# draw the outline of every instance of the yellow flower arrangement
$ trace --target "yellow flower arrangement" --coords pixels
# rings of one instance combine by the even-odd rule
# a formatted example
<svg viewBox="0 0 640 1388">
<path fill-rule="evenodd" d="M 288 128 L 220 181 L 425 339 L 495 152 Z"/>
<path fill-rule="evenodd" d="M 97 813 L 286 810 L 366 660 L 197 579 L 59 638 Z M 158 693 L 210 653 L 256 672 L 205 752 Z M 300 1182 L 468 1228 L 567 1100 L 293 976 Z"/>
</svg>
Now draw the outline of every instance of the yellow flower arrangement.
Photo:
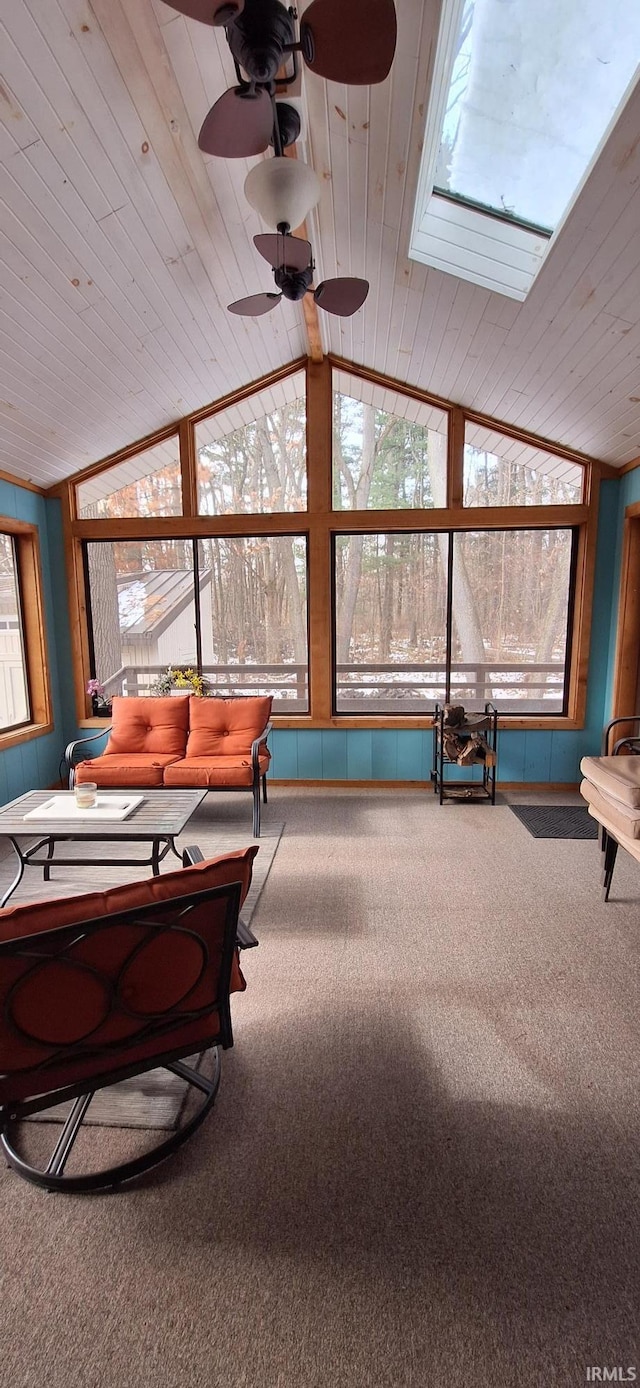
<svg viewBox="0 0 640 1388">
<path fill-rule="evenodd" d="M 174 671 L 175 678 L 174 683 L 175 687 L 182 689 L 191 689 L 195 695 L 202 697 L 204 693 L 204 680 L 197 672 L 190 668 L 183 669 L 178 669 Z"/>
<path fill-rule="evenodd" d="M 208 683 L 206 679 L 191 667 L 174 667 L 169 665 L 166 671 L 159 675 L 153 683 L 150 689 L 150 693 L 156 696 L 168 695 L 175 689 L 190 692 L 199 697 L 204 697 L 208 691 Z"/>
</svg>

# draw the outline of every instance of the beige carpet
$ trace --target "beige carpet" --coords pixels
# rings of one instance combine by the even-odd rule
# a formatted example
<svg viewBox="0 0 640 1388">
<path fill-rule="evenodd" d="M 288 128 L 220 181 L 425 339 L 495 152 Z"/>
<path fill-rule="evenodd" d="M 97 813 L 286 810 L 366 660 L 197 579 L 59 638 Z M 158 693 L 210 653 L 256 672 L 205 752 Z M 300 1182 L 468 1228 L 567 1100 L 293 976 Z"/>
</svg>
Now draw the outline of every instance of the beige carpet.
<svg viewBox="0 0 640 1388">
<path fill-rule="evenodd" d="M 640 868 L 620 853 L 609 905 L 601 903 L 597 843 L 531 838 L 505 805 L 438 805 L 429 793 L 273 789 L 267 814 L 287 824 L 253 923 L 261 946 L 244 957 L 249 990 L 232 1000 L 236 1048 L 223 1057 L 223 1080 L 214 1115 L 181 1154 L 120 1196 L 64 1197 L 44 1195 L 1 1170 L 3 1382 L 57 1388 L 446 1388 L 572 1388 L 587 1381 L 587 1367 L 638 1366 L 640 1192 L 638 1147 Z M 119 1156 L 125 1133 L 96 1128 L 82 1134 L 87 1155 Z"/>
</svg>

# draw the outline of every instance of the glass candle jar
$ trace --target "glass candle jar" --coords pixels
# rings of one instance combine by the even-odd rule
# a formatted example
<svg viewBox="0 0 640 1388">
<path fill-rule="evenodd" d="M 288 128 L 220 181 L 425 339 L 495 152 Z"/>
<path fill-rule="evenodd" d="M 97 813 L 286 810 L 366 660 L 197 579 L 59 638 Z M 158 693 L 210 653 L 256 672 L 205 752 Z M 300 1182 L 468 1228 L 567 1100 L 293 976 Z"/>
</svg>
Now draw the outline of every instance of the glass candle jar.
<svg viewBox="0 0 640 1388">
<path fill-rule="evenodd" d="M 95 807 L 97 800 L 97 784 L 90 782 L 83 782 L 74 786 L 75 801 L 78 808 L 87 809 Z"/>
</svg>

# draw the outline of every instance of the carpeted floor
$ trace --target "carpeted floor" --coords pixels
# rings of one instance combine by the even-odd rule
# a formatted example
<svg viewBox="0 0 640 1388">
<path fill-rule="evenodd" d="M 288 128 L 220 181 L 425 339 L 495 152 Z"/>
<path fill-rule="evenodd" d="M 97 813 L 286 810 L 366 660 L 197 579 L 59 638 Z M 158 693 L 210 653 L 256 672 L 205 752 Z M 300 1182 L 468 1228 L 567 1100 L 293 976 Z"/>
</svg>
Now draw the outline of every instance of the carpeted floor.
<svg viewBox="0 0 640 1388">
<path fill-rule="evenodd" d="M 640 1221 L 638 963 L 640 944 L 640 869 L 621 853 L 610 904 L 600 902 L 598 843 L 533 839 L 505 805 L 438 804 L 428 793 L 272 789 L 267 815 L 287 824 L 253 922 L 261 946 L 244 957 L 249 989 L 232 1000 L 236 1048 L 223 1057 L 223 1079 L 214 1115 L 183 1152 L 135 1188 L 98 1198 L 46 1196 L 1 1170 L 3 1382 L 64 1388 L 310 1388 L 569 1388 L 587 1381 L 587 1366 L 637 1366 Z M 93 1128 L 82 1141 L 118 1156 L 123 1133 Z"/>
</svg>

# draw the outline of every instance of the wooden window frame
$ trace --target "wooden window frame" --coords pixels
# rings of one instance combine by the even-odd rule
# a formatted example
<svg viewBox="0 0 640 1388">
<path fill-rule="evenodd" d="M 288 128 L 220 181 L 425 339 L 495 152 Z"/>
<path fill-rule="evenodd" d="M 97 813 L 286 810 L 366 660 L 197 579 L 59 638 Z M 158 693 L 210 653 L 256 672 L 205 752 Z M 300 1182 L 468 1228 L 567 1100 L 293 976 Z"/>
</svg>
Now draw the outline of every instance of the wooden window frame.
<svg viewBox="0 0 640 1388">
<path fill-rule="evenodd" d="M 17 562 L 23 644 L 30 708 L 30 716 L 27 722 L 5 731 L 0 730 L 0 751 L 54 731 L 52 701 L 43 594 L 43 585 L 38 526 L 0 515 L 0 532 L 9 535 L 14 542 Z"/>
<path fill-rule="evenodd" d="M 199 533 L 198 537 L 183 533 L 179 536 L 165 534 L 157 538 L 180 538 L 185 541 L 197 538 L 206 539 L 210 538 L 223 539 L 241 538 L 254 539 L 259 535 L 268 538 L 279 538 L 284 534 L 291 534 L 293 538 L 303 541 L 305 546 L 306 567 L 306 592 L 308 596 L 309 584 L 309 532 L 304 520 L 304 513 L 298 512 L 293 514 L 303 519 L 303 523 L 292 531 L 283 531 L 272 526 L 267 528 L 261 528 L 259 532 L 255 529 L 229 532 L 228 530 L 221 532 L 217 530 L 215 535 Z M 83 577 L 83 589 L 87 615 L 91 609 L 91 597 L 87 563 L 86 546 L 91 543 L 108 543 L 113 537 L 103 534 L 79 540 L 80 551 L 79 556 Z M 306 683 L 310 705 L 310 680 L 309 675 L 310 663 L 309 616 L 309 604 L 307 595 L 306 600 L 306 626 L 307 642 Z M 194 580 L 193 598 L 197 629 L 201 622 L 201 612 L 200 599 L 195 587 Z M 148 532 L 141 532 L 139 522 L 137 522 L 138 529 L 135 536 L 129 537 L 135 540 L 151 538 Z M 90 646 L 88 619 L 85 633 Z M 302 719 L 308 719 L 309 714 L 299 714 Z M 272 518 L 272 513 L 265 513 L 265 519 Z M 224 694 L 224 687 L 220 687 L 217 693 Z M 92 718 L 90 722 L 99 722 L 103 720 Z M 238 665 L 238 669 L 251 668 Z M 276 710 L 274 716 L 278 717 L 276 700 Z M 193 574 L 195 579 L 195 569 L 191 569 Z M 95 672 L 91 671 L 87 679 Z M 118 539 L 124 539 L 119 534 Z M 205 672 L 207 668 L 203 661 Z"/>
<path fill-rule="evenodd" d="M 506 529 L 530 532 L 539 529 L 560 529 L 570 532 L 570 557 L 567 614 L 567 642 L 563 673 L 563 711 L 540 712 L 525 714 L 504 713 L 499 719 L 500 726 L 506 728 L 532 722 L 542 730 L 553 727 L 558 720 L 566 725 L 571 694 L 571 661 L 575 607 L 576 574 L 580 545 L 580 527 L 566 525 L 553 527 L 536 525 L 506 526 L 501 529 L 492 525 L 463 526 L 458 519 L 457 526 L 446 531 L 449 539 L 450 564 L 455 568 L 455 537 L 462 533 L 504 533 Z M 337 622 L 336 607 L 336 552 L 335 541 L 337 537 L 350 539 L 355 533 L 346 525 L 332 533 L 332 617 L 334 637 L 332 671 L 332 708 L 336 711 L 338 700 L 337 662 L 335 658 Z M 405 524 L 402 530 L 394 529 L 391 533 L 407 535 L 442 533 L 444 527 L 418 528 Z M 445 686 L 452 689 L 446 697 L 451 700 L 456 696 L 455 685 L 451 685 L 451 672 L 457 662 L 445 659 Z M 360 726 L 360 715 L 342 711 L 334 716 L 344 721 L 344 726 Z M 387 536 L 390 532 L 374 523 L 366 531 L 367 536 Z M 377 716 L 388 719 L 392 726 L 402 726 L 402 715 L 387 713 Z M 448 574 L 444 576 L 445 590 L 445 605 L 448 609 L 451 598 Z M 477 514 L 485 515 L 489 508 L 478 508 Z M 409 517 L 415 513 L 407 508 L 402 514 Z M 372 509 L 365 514 L 376 517 L 378 513 Z M 448 619 L 443 625 L 448 639 Z M 392 679 L 385 688 L 393 689 L 394 684 Z M 342 512 L 345 517 L 351 516 L 352 512 Z M 446 696 L 439 695 L 439 703 Z M 421 717 L 430 716 L 423 711 Z"/>
<path fill-rule="evenodd" d="M 82 554 L 82 540 L 110 539 L 227 537 L 307 533 L 308 539 L 309 715 L 274 715 L 275 726 L 290 729 L 349 728 L 425 728 L 425 715 L 333 715 L 332 710 L 332 583 L 331 552 L 333 535 L 344 531 L 347 514 L 332 510 L 332 399 L 334 367 L 446 411 L 448 419 L 447 506 L 440 509 L 348 512 L 348 531 L 404 531 L 410 519 L 411 530 L 445 530 L 578 528 L 578 543 L 567 715 L 504 715 L 500 725 L 511 730 L 575 731 L 584 727 L 597 535 L 600 478 L 619 475 L 603 463 L 490 416 L 484 416 L 431 393 L 331 355 L 318 362 L 300 358 L 93 465 L 50 490 L 62 500 L 78 723 L 86 727 L 101 720 L 91 719 L 86 684 L 89 677 L 89 648 Z M 306 370 L 307 466 L 307 512 L 272 513 L 214 517 L 196 515 L 195 424 L 262 390 L 305 366 Z M 472 508 L 463 507 L 463 464 L 465 421 L 469 419 L 580 464 L 584 470 L 583 501 L 573 505 Z M 177 431 L 179 435 L 183 484 L 183 516 L 149 519 L 77 520 L 76 484 Z"/>
</svg>

